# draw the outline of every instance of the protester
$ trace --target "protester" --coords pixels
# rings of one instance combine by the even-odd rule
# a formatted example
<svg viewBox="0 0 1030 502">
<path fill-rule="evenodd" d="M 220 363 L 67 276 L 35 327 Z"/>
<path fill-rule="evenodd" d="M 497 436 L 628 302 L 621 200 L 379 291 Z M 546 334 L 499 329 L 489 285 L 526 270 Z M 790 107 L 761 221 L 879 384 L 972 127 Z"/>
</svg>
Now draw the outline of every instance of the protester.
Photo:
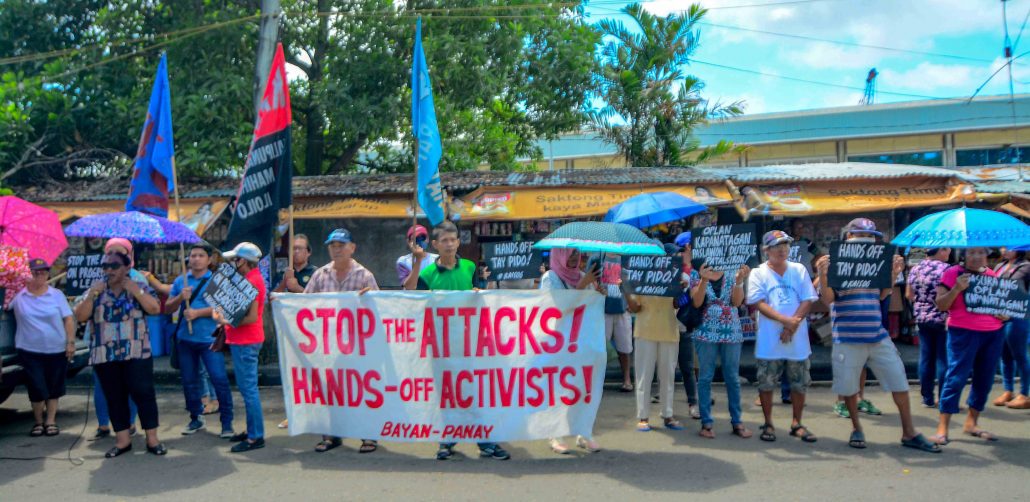
<svg viewBox="0 0 1030 502">
<path fill-rule="evenodd" d="M 628 304 L 628 310 L 636 315 L 636 322 L 634 328 L 634 366 L 636 371 L 637 431 L 646 432 L 653 430 L 648 420 L 651 404 L 650 393 L 653 380 L 657 373 L 659 385 L 659 402 L 661 410 L 660 415 L 666 428 L 672 430 L 683 430 L 684 426 L 675 418 L 673 411 L 673 399 L 675 384 L 675 374 L 679 345 L 679 330 L 672 298 L 624 294 Z M 623 288 L 621 282 L 617 287 Z"/>
<path fill-rule="evenodd" d="M 74 309 L 75 318 L 80 322 L 90 321 L 90 363 L 98 376 L 106 397 L 116 438 L 115 446 L 105 453 L 105 457 L 113 458 L 131 450 L 129 396 L 137 404 L 141 423 L 145 431 L 147 451 L 156 455 L 165 455 L 167 450 L 157 437 L 158 411 L 153 380 L 153 361 L 151 355 L 150 337 L 144 315 L 159 313 L 160 306 L 150 289 L 129 278 L 132 261 L 128 255 L 118 252 L 112 252 L 104 256 L 101 264 L 107 279 L 95 282 Z"/>
<path fill-rule="evenodd" d="M 768 260 L 750 273 L 745 302 L 756 307 L 758 312 L 755 352 L 758 383 L 764 418 L 760 436 L 763 441 L 776 441 L 775 431 L 772 421 L 772 391 L 778 387 L 781 373 L 785 370 L 791 386 L 791 400 L 793 415 L 790 434 L 807 442 L 815 442 L 818 438 L 801 422 L 805 403 L 805 394 L 810 383 L 810 346 L 808 336 L 807 316 L 812 304 L 818 297 L 807 269 L 802 264 L 789 262 L 789 250 L 792 238 L 783 231 L 773 230 L 764 234 L 761 244 Z"/>
<path fill-rule="evenodd" d="M 35 421 L 29 435 L 33 437 L 58 435 L 60 430 L 56 422 L 59 398 L 65 396 L 65 382 L 68 362 L 74 357 L 76 325 L 64 293 L 48 285 L 50 266 L 44 259 L 36 258 L 29 261 L 29 266 L 32 276 L 25 288 L 16 294 L 10 303 L 16 322 L 15 344 L 25 373 L 25 381 Z"/>
<path fill-rule="evenodd" d="M 604 309 L 605 315 L 604 320 L 605 338 L 613 341 L 617 354 L 623 378 L 623 382 L 619 392 L 632 392 L 634 388 L 631 378 L 630 356 L 633 351 L 633 341 L 632 322 L 630 314 L 627 310 L 627 301 L 620 285 L 621 264 L 605 261 L 601 262 L 602 271 L 600 281 L 606 295 Z M 588 260 L 581 260 L 581 264 L 585 264 Z M 646 388 L 645 392 L 651 390 Z"/>
<path fill-rule="evenodd" d="M 678 353 L 678 365 L 687 399 L 688 407 L 688 412 L 691 418 L 696 420 L 702 418 L 698 404 L 698 390 L 694 372 L 694 356 L 695 350 L 693 338 L 682 323 L 677 323 L 680 331 L 680 343 Z M 691 231 L 686 231 L 677 235 L 674 241 L 674 245 L 681 249 L 679 254 L 681 258 L 681 281 L 689 285 L 691 280 L 692 262 Z"/>
<path fill-rule="evenodd" d="M 311 279 L 317 268 L 308 261 L 312 253 L 309 238 L 303 234 L 296 234 L 293 238 L 293 255 L 292 266 L 280 273 L 276 281 L 277 285 L 273 291 L 280 292 L 302 293 Z"/>
<path fill-rule="evenodd" d="M 592 271 L 585 273 L 579 270 L 581 255 L 578 250 L 565 248 L 557 248 L 551 250 L 549 257 L 549 270 L 541 277 L 539 289 L 552 290 L 565 290 L 598 288 L 598 292 L 604 294 L 597 284 L 598 276 Z M 599 452 L 601 448 L 593 439 L 578 435 L 575 442 L 578 447 L 591 452 Z M 553 452 L 560 454 L 566 454 L 570 452 L 568 446 L 559 438 L 552 438 L 548 441 Z"/>
<path fill-rule="evenodd" d="M 744 265 L 736 271 L 733 281 L 727 280 L 725 272 L 712 270 L 704 264 L 699 271 L 692 271 L 692 277 L 697 283 L 691 294 L 694 307 L 701 308 L 707 302 L 703 314 L 702 323 L 692 334 L 698 354 L 700 370 L 698 385 L 701 421 L 700 437 L 715 439 L 713 428 L 714 420 L 711 413 L 711 389 L 717 359 L 721 367 L 727 395 L 727 404 L 731 420 L 732 433 L 742 438 L 750 438 L 754 434 L 744 426 L 741 417 L 739 366 L 743 335 L 739 317 L 739 309 L 745 298 L 744 286 L 751 269 Z"/>
<path fill-rule="evenodd" d="M 984 408 L 994 381 L 995 374 L 1005 340 L 1003 329 L 1004 317 L 969 312 L 966 308 L 964 294 L 973 275 L 998 276 L 987 265 L 988 248 L 979 247 L 965 249 L 964 263 L 950 267 L 944 273 L 937 289 L 937 306 L 948 313 L 947 325 L 948 329 L 948 364 L 939 404 L 940 414 L 936 437 L 931 438 L 940 445 L 946 445 L 950 442 L 948 432 L 951 416 L 959 411 L 959 400 L 967 381 L 971 378 L 970 392 L 967 400 L 968 414 L 962 431 L 968 435 L 988 441 L 997 441 L 997 436 L 978 427 L 979 417 Z"/>
<path fill-rule="evenodd" d="M 220 439 L 231 439 L 235 434 L 233 430 L 233 407 L 232 396 L 223 354 L 210 351 L 217 325 L 212 317 L 213 310 L 202 295 L 212 275 L 210 269 L 212 248 L 198 243 L 191 248 L 188 261 L 189 273 L 174 279 L 164 311 L 169 314 L 179 311 L 179 319 L 176 329 L 177 347 L 171 348 L 178 351 L 180 368 L 190 421 L 182 431 L 182 435 L 191 435 L 205 428 L 204 416 L 205 406 L 202 400 L 205 385 L 201 370 L 205 369 L 217 396 L 221 426 Z"/>
<path fill-rule="evenodd" d="M 936 406 L 939 398 L 947 365 L 947 330 L 946 326 L 947 314 L 938 309 L 936 303 L 937 288 L 946 269 L 951 252 L 951 248 L 932 248 L 927 250 L 926 257 L 909 272 L 906 295 L 913 306 L 913 312 L 917 325 L 920 350 L 920 356 L 918 368 L 922 403 L 924 407 L 932 408 Z M 935 378 L 937 383 L 937 393 L 935 393 Z"/>
<path fill-rule="evenodd" d="M 476 267 L 476 262 L 458 257 L 457 253 L 460 243 L 458 229 L 453 223 L 445 220 L 433 229 L 432 245 L 439 253 L 438 257 L 427 264 L 428 254 L 422 246 L 417 244 L 415 239 L 409 239 L 409 247 L 412 253 L 412 263 L 411 272 L 403 283 L 405 289 L 469 291 L 473 290 L 473 278 Z M 510 460 L 510 454 L 497 443 L 483 442 L 478 443 L 481 456 L 501 460 Z M 440 443 L 436 458 L 441 461 L 452 457 L 455 443 Z M 413 227 L 409 234 L 414 235 L 417 229 Z"/>
<path fill-rule="evenodd" d="M 303 293 L 314 293 L 356 291 L 360 294 L 380 289 L 372 273 L 353 258 L 356 246 L 349 231 L 342 227 L 331 232 L 325 242 L 331 259 L 330 263 L 316 270 Z M 322 439 L 315 447 L 316 452 L 325 452 L 342 445 L 341 438 L 323 434 Z M 376 441 L 363 439 L 358 453 L 367 453 L 374 452 L 378 446 Z"/>
<path fill-rule="evenodd" d="M 859 418 L 858 404 L 861 374 L 866 364 L 875 371 L 882 388 L 891 393 L 899 412 L 902 425 L 902 446 L 939 454 L 940 448 L 915 430 L 912 420 L 907 379 L 904 364 L 882 321 L 881 300 L 890 296 L 892 289 L 857 288 L 837 290 L 830 287 L 828 280 L 830 256 L 823 256 L 815 263 L 819 276 L 821 301 L 830 307 L 833 339 L 832 363 L 833 371 L 833 389 L 836 394 L 843 396 L 853 428 L 847 445 L 859 449 L 866 449 L 866 440 Z M 876 230 L 874 222 L 865 218 L 855 218 L 844 229 L 846 243 L 875 243 L 875 238 L 882 235 Z M 892 258 L 891 285 L 904 268 L 904 258 L 896 255 Z"/>
<path fill-rule="evenodd" d="M 1005 324 L 1005 342 L 1002 352 L 1001 365 L 1004 393 L 994 400 L 994 406 L 1006 406 L 1012 409 L 1030 409 L 1030 360 L 1027 349 L 1029 324 L 1025 318 L 1012 318 Z M 995 272 L 1002 278 L 1020 281 L 1025 291 L 1030 287 L 1030 262 L 1026 258 L 1026 252 L 1007 249 L 1002 252 L 1003 260 L 996 265 Z M 1015 394 L 1014 379 L 1017 368 L 1021 379 L 1020 392 Z"/>
<path fill-rule="evenodd" d="M 229 346 L 237 386 L 244 402 L 247 428 L 244 432 L 232 436 L 229 441 L 238 442 L 229 450 L 236 454 L 265 447 L 263 417 L 258 386 L 258 357 L 264 341 L 263 314 L 267 291 L 265 282 L 258 267 L 262 254 L 261 250 L 252 243 L 244 242 L 239 244 L 232 250 L 223 254 L 223 258 L 234 264 L 238 273 L 244 276 L 258 292 L 256 298 L 252 301 L 244 318 L 235 326 L 229 325 L 222 312 L 217 308 L 211 313 L 215 322 L 225 326 L 225 342 Z"/>
<path fill-rule="evenodd" d="M 406 237 L 409 250 L 413 245 L 418 244 L 426 253 L 426 262 L 436 262 L 438 255 L 428 252 L 428 245 L 427 241 L 429 237 L 428 229 L 421 225 L 414 225 L 408 229 Z M 399 283 L 403 285 L 411 272 L 413 264 L 413 253 L 409 253 L 400 257 L 396 261 L 396 270 L 398 275 Z"/>
</svg>

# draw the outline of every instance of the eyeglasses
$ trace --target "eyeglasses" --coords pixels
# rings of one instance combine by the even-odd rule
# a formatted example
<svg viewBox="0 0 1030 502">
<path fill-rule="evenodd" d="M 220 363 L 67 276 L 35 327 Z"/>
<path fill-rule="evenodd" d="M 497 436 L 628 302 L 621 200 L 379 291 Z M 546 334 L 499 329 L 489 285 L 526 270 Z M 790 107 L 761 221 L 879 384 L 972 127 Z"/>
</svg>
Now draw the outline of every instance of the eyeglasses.
<svg viewBox="0 0 1030 502">
<path fill-rule="evenodd" d="M 121 269 L 123 265 L 120 263 L 103 263 L 101 266 L 102 270 L 116 270 Z"/>
<path fill-rule="evenodd" d="M 33 275 L 38 274 L 42 275 L 46 275 L 50 273 L 50 269 L 36 269 L 38 270 L 33 270 L 31 271 Z"/>
</svg>

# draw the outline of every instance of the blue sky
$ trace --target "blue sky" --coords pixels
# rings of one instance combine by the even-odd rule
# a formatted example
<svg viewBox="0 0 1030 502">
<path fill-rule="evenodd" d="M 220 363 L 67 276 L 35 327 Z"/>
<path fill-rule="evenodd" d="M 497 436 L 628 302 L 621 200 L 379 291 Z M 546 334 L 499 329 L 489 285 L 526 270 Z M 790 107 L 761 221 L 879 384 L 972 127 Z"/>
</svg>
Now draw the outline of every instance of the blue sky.
<svg viewBox="0 0 1030 502">
<path fill-rule="evenodd" d="M 707 98 L 725 101 L 745 100 L 747 114 L 858 105 L 869 68 L 878 69 L 876 103 L 918 100 L 916 96 L 941 98 L 968 97 L 1005 61 L 1002 56 L 1004 37 L 1000 0 L 701 0 L 703 6 L 710 9 L 701 26 L 701 45 L 687 71 L 705 80 Z M 1014 42 L 1030 9 L 1030 0 L 1007 1 L 1009 33 Z M 616 0 L 587 0 L 587 12 L 591 21 L 616 15 L 628 2 Z M 960 58 L 833 44 L 745 31 L 741 28 L 919 52 L 941 54 Z M 1030 92 L 1030 54 L 1012 66 L 1016 93 Z M 687 8 L 689 0 L 657 0 L 643 3 L 653 13 L 663 15 Z M 715 67 L 706 62 L 758 72 L 859 88 L 855 89 L 812 84 Z M 995 95 L 1008 93 L 1008 75 L 1004 69 L 979 94 Z M 1016 55 L 1030 50 L 1030 22 L 1014 50 Z"/>
</svg>

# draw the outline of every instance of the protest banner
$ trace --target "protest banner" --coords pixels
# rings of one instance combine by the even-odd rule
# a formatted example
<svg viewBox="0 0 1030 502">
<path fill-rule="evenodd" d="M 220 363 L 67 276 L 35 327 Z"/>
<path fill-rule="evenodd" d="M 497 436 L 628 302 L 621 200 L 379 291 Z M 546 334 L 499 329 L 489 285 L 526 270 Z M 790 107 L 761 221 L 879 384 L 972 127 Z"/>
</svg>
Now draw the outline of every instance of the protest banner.
<svg viewBox="0 0 1030 502">
<path fill-rule="evenodd" d="M 290 435 L 317 433 L 343 437 L 398 441 L 469 442 L 531 440 L 579 434 L 590 437 L 601 397 L 606 357 L 603 329 L 603 298 L 592 290 L 495 291 L 327 293 L 309 294 L 275 294 L 272 309 L 277 333 L 283 392 Z"/>
<path fill-rule="evenodd" d="M 637 295 L 670 297 L 677 298 L 682 294 L 681 269 L 682 263 L 679 258 L 670 256 L 623 256 L 622 261 L 622 271 L 624 279 L 631 292 Z"/>
<path fill-rule="evenodd" d="M 494 281 L 534 279 L 541 277 L 540 269 L 543 262 L 542 250 L 533 250 L 533 241 L 521 241 L 517 242 L 483 243 L 483 252 L 484 260 L 490 271 L 489 280 Z"/>
<path fill-rule="evenodd" d="M 105 278 L 101 265 L 103 254 L 81 254 L 79 255 L 71 255 L 66 258 L 67 267 L 65 279 L 65 296 L 77 297 L 89 289 L 95 281 Z"/>
<path fill-rule="evenodd" d="M 1006 279 L 978 274 L 971 274 L 969 286 L 964 293 L 964 298 L 967 310 L 975 313 L 993 315 L 1002 315 L 1012 318 L 1027 319 L 1030 302 L 1030 298 L 1025 290 L 1021 286 L 1018 280 Z"/>
<path fill-rule="evenodd" d="M 734 272 L 744 264 L 751 266 L 757 265 L 758 249 L 754 224 L 730 224 L 705 227 L 693 230 L 691 243 L 693 259 L 702 263 L 707 262 L 708 266 L 715 270 L 727 272 Z"/>
<path fill-rule="evenodd" d="M 211 276 L 202 294 L 206 302 L 213 307 L 220 309 L 230 325 L 235 326 L 245 317 L 251 304 L 257 296 L 258 291 L 243 275 L 239 274 L 233 266 L 223 262 Z"/>
<path fill-rule="evenodd" d="M 836 241 L 830 244 L 830 266 L 828 272 L 828 283 L 831 288 L 838 289 L 884 289 L 894 287 L 891 278 L 891 271 L 893 258 L 896 252 L 896 246 L 888 244 L 860 243 Z"/>
<path fill-rule="evenodd" d="M 796 242 L 790 245 L 788 261 L 801 264 L 805 267 L 809 274 L 809 275 L 814 277 L 814 271 L 812 267 L 812 262 L 814 255 L 808 250 L 808 243 Z"/>
</svg>

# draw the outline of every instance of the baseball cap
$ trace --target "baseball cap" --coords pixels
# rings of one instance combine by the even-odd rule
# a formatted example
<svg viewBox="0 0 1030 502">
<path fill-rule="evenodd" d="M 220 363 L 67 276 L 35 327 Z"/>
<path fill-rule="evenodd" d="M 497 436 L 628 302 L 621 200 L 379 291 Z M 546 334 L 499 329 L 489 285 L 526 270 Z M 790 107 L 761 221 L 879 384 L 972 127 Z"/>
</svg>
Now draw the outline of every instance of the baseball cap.
<svg viewBox="0 0 1030 502">
<path fill-rule="evenodd" d="M 682 248 L 687 246 L 691 244 L 692 235 L 690 231 L 685 231 L 676 236 L 674 241 L 676 245 Z"/>
<path fill-rule="evenodd" d="M 339 228 L 332 231 L 328 237 L 324 244 L 328 245 L 332 242 L 347 243 L 353 242 L 351 237 L 351 233 L 347 230 L 343 228 Z"/>
<path fill-rule="evenodd" d="M 864 234 L 869 234 L 877 236 L 882 236 L 882 233 L 876 230 L 875 222 L 867 218 L 855 218 L 844 227 L 843 231 L 846 235 L 847 233 Z"/>
<path fill-rule="evenodd" d="M 683 248 L 673 243 L 665 243 L 664 246 L 665 253 L 668 255 L 674 255 L 680 252 L 684 249 Z"/>
<path fill-rule="evenodd" d="M 241 258 L 253 263 L 259 262 L 262 256 L 262 252 L 255 244 L 248 242 L 242 242 L 230 251 L 223 253 L 223 257 L 228 260 L 236 258 Z"/>
<path fill-rule="evenodd" d="M 428 237 L 429 233 L 425 226 L 419 225 L 415 225 L 409 228 L 406 235 L 408 240 L 421 236 Z"/>
<path fill-rule="evenodd" d="M 33 271 L 40 270 L 48 270 L 52 267 L 42 258 L 34 258 L 29 261 L 29 269 Z"/>
<path fill-rule="evenodd" d="M 763 248 L 769 248 L 784 243 L 792 243 L 794 239 L 785 232 L 781 230 L 772 230 L 767 232 L 763 235 L 762 242 Z"/>
</svg>

